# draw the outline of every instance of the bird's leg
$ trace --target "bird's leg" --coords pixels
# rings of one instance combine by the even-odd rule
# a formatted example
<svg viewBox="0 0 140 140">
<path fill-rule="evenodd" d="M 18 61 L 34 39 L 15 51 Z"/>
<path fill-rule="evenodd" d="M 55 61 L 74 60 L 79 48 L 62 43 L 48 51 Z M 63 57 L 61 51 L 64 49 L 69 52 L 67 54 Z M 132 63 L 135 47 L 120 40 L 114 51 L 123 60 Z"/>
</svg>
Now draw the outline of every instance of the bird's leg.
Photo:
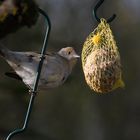
<svg viewBox="0 0 140 140">
<path fill-rule="evenodd" d="M 28 84 L 27 86 L 29 90 L 28 91 L 30 95 L 36 95 L 37 91 L 33 91 L 33 90 Z"/>
<path fill-rule="evenodd" d="M 28 92 L 29 92 L 30 95 L 36 95 L 37 91 L 32 91 L 34 90 L 30 88 Z"/>
<path fill-rule="evenodd" d="M 33 93 L 33 90 L 30 88 L 28 91 L 30 95 Z"/>
</svg>

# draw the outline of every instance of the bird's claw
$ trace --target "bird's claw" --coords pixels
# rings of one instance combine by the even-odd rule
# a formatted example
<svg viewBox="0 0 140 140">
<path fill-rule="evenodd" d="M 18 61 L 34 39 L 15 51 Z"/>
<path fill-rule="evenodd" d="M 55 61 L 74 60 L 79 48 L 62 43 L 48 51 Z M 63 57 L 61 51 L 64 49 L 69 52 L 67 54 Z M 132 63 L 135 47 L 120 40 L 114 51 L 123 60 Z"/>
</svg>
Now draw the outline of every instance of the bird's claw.
<svg viewBox="0 0 140 140">
<path fill-rule="evenodd" d="M 29 89 L 29 94 L 32 95 L 36 95 L 37 91 L 33 91 L 33 89 Z"/>
</svg>

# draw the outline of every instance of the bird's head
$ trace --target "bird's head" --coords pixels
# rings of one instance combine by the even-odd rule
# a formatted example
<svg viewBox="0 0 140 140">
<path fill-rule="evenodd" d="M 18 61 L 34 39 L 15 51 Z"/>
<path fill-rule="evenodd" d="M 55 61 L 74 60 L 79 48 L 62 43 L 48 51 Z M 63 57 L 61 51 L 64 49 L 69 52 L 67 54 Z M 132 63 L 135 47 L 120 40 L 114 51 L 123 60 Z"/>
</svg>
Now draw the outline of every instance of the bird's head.
<svg viewBox="0 0 140 140">
<path fill-rule="evenodd" d="M 77 54 L 73 48 L 71 47 L 65 47 L 67 48 L 63 48 L 57 53 L 68 60 L 75 60 L 81 56 L 77 55 Z"/>
</svg>

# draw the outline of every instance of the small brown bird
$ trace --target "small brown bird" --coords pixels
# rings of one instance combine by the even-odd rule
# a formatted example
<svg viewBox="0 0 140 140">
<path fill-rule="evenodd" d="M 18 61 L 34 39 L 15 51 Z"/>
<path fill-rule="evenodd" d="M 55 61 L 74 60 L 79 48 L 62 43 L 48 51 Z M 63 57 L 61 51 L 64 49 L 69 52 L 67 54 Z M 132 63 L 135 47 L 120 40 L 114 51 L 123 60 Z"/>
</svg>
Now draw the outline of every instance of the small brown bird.
<svg viewBox="0 0 140 140">
<path fill-rule="evenodd" d="M 71 73 L 73 68 L 77 61 L 77 58 L 79 58 L 79 54 L 78 56 L 75 51 L 72 47 L 71 47 L 62 48 L 62 49 L 56 53 L 47 53 L 45 56 L 45 57 L 41 73 L 40 80 L 38 86 L 38 90 L 43 90 L 49 88 L 53 88 L 63 84 Z M 8 49 L 1 46 L 0 49 L 0 56 L 2 56 L 14 70 L 16 72 L 10 72 L 4 73 L 8 76 L 16 79 L 21 80 L 31 89 L 33 89 L 33 87 L 35 80 L 37 69 L 38 64 L 40 60 L 40 54 L 33 52 L 20 52 L 12 51 Z"/>
</svg>

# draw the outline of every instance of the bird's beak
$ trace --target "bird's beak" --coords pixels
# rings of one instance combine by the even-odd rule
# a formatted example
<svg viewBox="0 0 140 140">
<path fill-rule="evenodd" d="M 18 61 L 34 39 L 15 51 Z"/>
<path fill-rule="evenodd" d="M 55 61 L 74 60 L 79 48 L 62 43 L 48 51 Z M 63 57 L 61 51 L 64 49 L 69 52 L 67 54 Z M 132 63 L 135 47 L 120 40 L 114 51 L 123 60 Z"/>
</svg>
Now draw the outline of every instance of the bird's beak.
<svg viewBox="0 0 140 140">
<path fill-rule="evenodd" d="M 74 54 L 73 57 L 76 58 L 80 58 L 80 56 L 76 54 Z"/>
</svg>

